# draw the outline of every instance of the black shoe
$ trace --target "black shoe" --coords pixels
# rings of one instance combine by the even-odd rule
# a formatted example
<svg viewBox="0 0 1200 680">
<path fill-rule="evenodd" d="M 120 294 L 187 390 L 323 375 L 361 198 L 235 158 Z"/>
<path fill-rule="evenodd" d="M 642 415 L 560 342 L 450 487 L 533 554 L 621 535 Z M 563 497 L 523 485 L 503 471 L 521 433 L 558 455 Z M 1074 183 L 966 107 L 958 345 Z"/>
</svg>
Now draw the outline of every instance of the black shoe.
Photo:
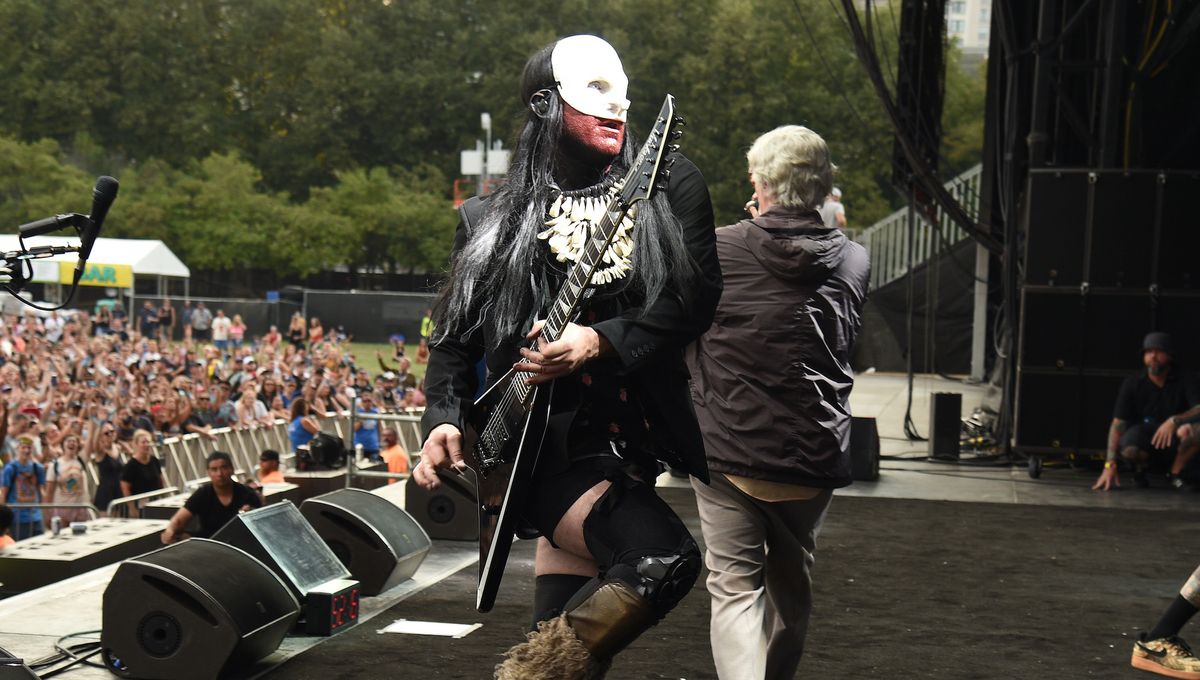
<svg viewBox="0 0 1200 680">
<path fill-rule="evenodd" d="M 1168 482 L 1170 487 L 1178 491 L 1188 493 L 1186 492 L 1191 492 L 1195 489 L 1191 484 L 1178 475 L 1168 475 Z"/>
<path fill-rule="evenodd" d="M 1146 469 L 1139 467 L 1134 470 L 1133 476 L 1135 484 L 1138 488 L 1149 488 L 1149 482 Z"/>
</svg>

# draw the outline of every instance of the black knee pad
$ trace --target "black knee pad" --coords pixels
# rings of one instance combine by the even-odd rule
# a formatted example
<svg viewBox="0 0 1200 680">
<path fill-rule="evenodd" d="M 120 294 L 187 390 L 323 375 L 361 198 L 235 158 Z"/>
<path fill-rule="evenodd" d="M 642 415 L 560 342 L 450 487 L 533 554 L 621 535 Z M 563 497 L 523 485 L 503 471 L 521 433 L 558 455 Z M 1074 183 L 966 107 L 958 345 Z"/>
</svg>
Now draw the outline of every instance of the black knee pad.
<svg viewBox="0 0 1200 680">
<path fill-rule="evenodd" d="M 698 546 L 677 515 L 648 485 L 619 474 L 611 479 L 612 485 L 595 504 L 583 524 L 583 534 L 586 544 L 602 571 L 602 579 L 623 581 L 645 598 L 661 617 L 673 608 L 689 591 L 700 573 L 701 555 Z"/>
</svg>

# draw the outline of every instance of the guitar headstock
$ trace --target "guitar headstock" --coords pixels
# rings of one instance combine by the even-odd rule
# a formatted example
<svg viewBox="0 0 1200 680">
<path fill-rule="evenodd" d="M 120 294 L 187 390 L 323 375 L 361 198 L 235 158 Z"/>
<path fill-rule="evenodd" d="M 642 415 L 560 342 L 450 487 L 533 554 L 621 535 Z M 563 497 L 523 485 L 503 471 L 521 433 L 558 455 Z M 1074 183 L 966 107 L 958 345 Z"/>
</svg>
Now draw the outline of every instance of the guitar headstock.
<svg viewBox="0 0 1200 680">
<path fill-rule="evenodd" d="M 675 101 L 673 95 L 667 94 L 655 122 L 632 167 L 625 178 L 621 193 L 621 197 L 627 205 L 651 198 L 655 192 L 666 188 L 671 166 L 674 160 L 671 156 L 680 148 L 674 142 L 682 136 L 683 119 L 675 115 Z"/>
</svg>

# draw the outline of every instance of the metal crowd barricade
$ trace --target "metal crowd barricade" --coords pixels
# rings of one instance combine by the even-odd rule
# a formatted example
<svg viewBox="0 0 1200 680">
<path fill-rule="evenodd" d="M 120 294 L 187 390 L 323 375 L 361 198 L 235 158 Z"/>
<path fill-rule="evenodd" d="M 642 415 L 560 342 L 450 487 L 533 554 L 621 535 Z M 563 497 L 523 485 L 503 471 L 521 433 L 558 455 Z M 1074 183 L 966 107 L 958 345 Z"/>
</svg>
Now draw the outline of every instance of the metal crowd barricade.
<svg viewBox="0 0 1200 680">
<path fill-rule="evenodd" d="M 425 409 L 411 409 L 404 414 L 413 416 L 412 420 L 406 422 L 407 426 L 402 426 L 398 428 L 399 440 L 401 444 L 409 454 L 411 459 L 414 451 L 419 452 L 423 446 L 424 440 L 421 428 L 421 418 Z"/>
<path fill-rule="evenodd" d="M 258 469 L 258 462 L 261 451 L 268 448 L 280 450 L 282 460 L 292 460 L 290 441 L 287 435 L 287 421 L 277 420 L 271 425 L 236 430 L 228 427 L 220 428 L 211 431 L 212 438 L 192 433 L 166 439 L 157 448 L 157 453 L 163 462 L 168 481 L 179 488 L 194 487 L 207 481 L 207 471 L 205 461 L 210 452 L 218 450 L 228 452 L 233 460 L 236 476 L 245 479 L 253 477 Z"/>
<path fill-rule="evenodd" d="M 40 510 L 59 509 L 80 509 L 87 510 L 91 515 L 90 519 L 97 519 L 100 515 L 100 511 L 95 505 L 87 503 L 52 503 L 17 503 L 9 504 L 8 507 L 15 510 L 22 509 L 36 509 Z"/>
<path fill-rule="evenodd" d="M 408 479 L 409 474 L 370 470 L 357 470 L 358 454 L 353 443 L 354 424 L 357 419 L 368 419 L 383 422 L 409 423 L 409 428 L 400 428 L 400 433 L 407 429 L 411 433 L 415 425 L 416 440 L 420 440 L 420 430 L 421 412 L 395 413 L 371 413 L 358 410 L 359 399 L 356 398 L 350 413 L 348 427 L 349 437 L 342 440 L 346 442 L 347 458 L 347 487 L 352 487 L 356 476 L 369 478 Z M 404 446 L 406 453 L 416 449 Z"/>
<path fill-rule="evenodd" d="M 215 450 L 227 451 L 233 459 L 236 476 L 244 480 L 251 479 L 256 475 L 261 450 L 276 449 L 280 454 L 281 468 L 286 470 L 294 467 L 295 453 L 291 445 L 288 420 L 277 419 L 272 425 L 237 430 L 227 427 L 211 430 L 213 439 L 193 432 L 168 438 L 155 446 L 156 454 L 163 463 L 163 470 L 172 493 L 180 489 L 192 489 L 208 481 L 206 459 L 209 453 Z M 363 416 L 399 423 L 398 433 L 401 445 L 410 452 L 419 450 L 421 445 L 420 410 L 402 414 L 357 414 L 360 420 Z M 352 410 L 347 415 L 329 411 L 320 417 L 321 430 L 337 437 L 347 444 L 347 451 L 353 452 L 353 436 L 356 413 Z M 109 509 L 121 512 L 121 516 L 128 516 L 128 505 L 167 494 L 159 491 L 114 500 Z M 350 460 L 347 484 L 352 485 L 354 476 L 371 477 L 406 478 L 406 475 L 366 470 L 355 471 L 354 455 Z M 98 484 L 98 474 L 95 463 L 88 457 L 85 468 L 94 489 Z M 122 463 L 129 457 L 121 455 Z"/>
<path fill-rule="evenodd" d="M 172 495 L 178 492 L 178 487 L 173 486 L 169 486 L 161 489 L 123 497 L 112 501 L 108 505 L 107 512 L 110 517 L 121 517 L 126 518 L 130 517 L 130 508 L 138 504 L 142 501 L 150 500 L 156 498 Z"/>
</svg>

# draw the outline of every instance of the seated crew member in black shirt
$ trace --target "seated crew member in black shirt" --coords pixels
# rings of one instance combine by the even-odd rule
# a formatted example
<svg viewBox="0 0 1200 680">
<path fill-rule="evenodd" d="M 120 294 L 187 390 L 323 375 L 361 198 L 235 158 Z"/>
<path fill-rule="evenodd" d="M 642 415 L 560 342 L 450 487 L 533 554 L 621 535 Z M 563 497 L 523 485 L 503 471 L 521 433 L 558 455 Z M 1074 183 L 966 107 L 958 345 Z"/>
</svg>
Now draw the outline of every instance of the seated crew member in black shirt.
<svg viewBox="0 0 1200 680">
<path fill-rule="evenodd" d="M 234 468 L 230 454 L 215 450 L 207 458 L 207 470 L 211 483 L 196 490 L 171 519 L 169 525 L 161 535 L 162 543 L 169 544 L 191 537 L 184 531 L 194 516 L 199 519 L 200 529 L 194 536 L 202 538 L 209 537 L 239 513 L 262 506 L 262 499 L 253 490 L 233 480 Z"/>
<path fill-rule="evenodd" d="M 1118 455 L 1132 466 L 1135 484 L 1140 487 L 1148 486 L 1147 474 L 1151 464 L 1156 458 L 1169 467 L 1168 482 L 1172 488 L 1190 492 L 1191 486 L 1184 473 L 1200 448 L 1200 438 L 1191 422 L 1200 416 L 1200 386 L 1192 375 L 1180 369 L 1174 362 L 1175 354 L 1171 337 L 1165 332 L 1151 332 L 1145 336 L 1142 350 L 1145 371 L 1128 377 L 1120 388 L 1108 437 L 1107 459 L 1102 473 L 1092 489 L 1107 490 L 1120 484 L 1117 468 Z"/>
</svg>

